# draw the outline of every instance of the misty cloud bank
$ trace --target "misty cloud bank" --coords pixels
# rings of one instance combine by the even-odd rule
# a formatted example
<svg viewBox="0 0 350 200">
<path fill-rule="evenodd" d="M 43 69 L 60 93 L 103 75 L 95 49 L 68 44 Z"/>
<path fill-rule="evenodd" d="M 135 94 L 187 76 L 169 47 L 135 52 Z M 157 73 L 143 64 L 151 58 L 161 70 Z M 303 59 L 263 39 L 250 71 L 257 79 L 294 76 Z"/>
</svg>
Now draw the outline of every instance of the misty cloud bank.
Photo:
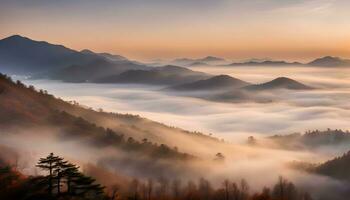
<svg viewBox="0 0 350 200">
<path fill-rule="evenodd" d="M 349 189 L 348 184 L 329 178 L 290 169 L 287 165 L 290 161 L 322 162 L 344 152 L 346 147 L 333 148 L 331 152 L 327 149 L 320 149 L 316 151 L 302 150 L 298 151 L 249 146 L 241 143 L 250 135 L 261 137 L 276 134 L 285 134 L 312 129 L 340 128 L 349 129 L 348 123 L 350 116 L 348 110 L 350 105 L 347 100 L 350 95 L 349 85 L 346 78 L 339 80 L 339 74 L 321 69 L 315 73 L 315 69 L 307 68 L 286 69 L 277 73 L 275 69 L 265 69 L 264 74 L 259 68 L 255 74 L 249 69 L 230 68 L 232 76 L 255 83 L 261 82 L 282 75 L 299 74 L 301 77 L 292 77 L 319 89 L 308 91 L 278 91 L 278 101 L 271 103 L 220 103 L 191 97 L 177 96 L 175 92 L 171 94 L 161 91 L 162 87 L 137 85 L 95 84 L 76 84 L 42 80 L 25 80 L 25 84 L 31 84 L 38 88 L 46 89 L 51 93 L 66 100 L 74 100 L 82 104 L 96 109 L 101 108 L 107 111 L 137 114 L 156 121 L 190 130 L 202 131 L 238 144 L 229 145 L 224 143 L 213 148 L 200 146 L 193 141 L 187 141 L 190 146 L 196 150 L 199 155 L 202 150 L 202 160 L 193 161 L 185 163 L 165 162 L 154 162 L 145 158 L 132 156 L 125 152 L 108 148 L 100 149 L 72 140 L 63 141 L 53 137 L 40 137 L 37 133 L 43 134 L 47 131 L 52 134 L 52 130 L 25 130 L 23 134 L 16 134 L 7 133 L 6 137 L 0 141 L 0 148 L 8 147 L 16 150 L 20 156 L 21 165 L 28 174 L 36 173 L 35 169 L 27 166 L 34 166 L 36 160 L 52 151 L 83 166 L 84 170 L 94 169 L 92 173 L 110 173 L 109 177 L 113 176 L 115 180 L 132 177 L 144 178 L 161 176 L 176 177 L 184 177 L 195 180 L 201 177 L 209 179 L 216 185 L 222 184 L 222 180 L 228 178 L 234 181 L 244 178 L 250 183 L 252 191 L 258 191 L 263 187 L 273 185 L 280 174 L 314 194 L 323 197 L 330 194 L 341 194 Z M 211 156 L 218 152 L 222 152 L 226 158 L 224 164 L 216 164 Z M 319 76 L 319 80 L 323 80 L 322 85 L 314 78 L 315 74 Z M 105 175 L 95 176 L 100 180 L 106 180 Z M 172 140 L 179 142 L 180 137 L 173 135 Z M 218 75 L 227 68 L 218 68 Z M 213 172 L 208 175 L 208 171 Z"/>
<path fill-rule="evenodd" d="M 162 87 L 136 85 L 90 84 L 72 84 L 41 80 L 37 81 L 27 80 L 25 82 L 47 90 L 56 95 L 66 100 L 76 100 L 82 104 L 95 108 L 101 108 L 108 111 L 137 114 L 150 119 L 189 130 L 211 133 L 218 137 L 227 139 L 233 142 L 241 141 L 250 135 L 261 135 L 284 134 L 296 132 L 303 132 L 307 130 L 333 128 L 350 129 L 349 121 L 350 117 L 350 104 L 348 100 L 350 96 L 350 80 L 345 69 L 331 69 L 299 67 L 285 67 L 281 70 L 274 67 L 222 67 L 202 68 L 195 68 L 212 74 L 227 74 L 254 83 L 260 83 L 281 76 L 290 77 L 319 89 L 308 91 L 280 91 L 272 97 L 278 101 L 273 103 L 221 103 L 190 97 L 179 96 L 174 93 L 165 93 L 161 91 Z"/>
</svg>

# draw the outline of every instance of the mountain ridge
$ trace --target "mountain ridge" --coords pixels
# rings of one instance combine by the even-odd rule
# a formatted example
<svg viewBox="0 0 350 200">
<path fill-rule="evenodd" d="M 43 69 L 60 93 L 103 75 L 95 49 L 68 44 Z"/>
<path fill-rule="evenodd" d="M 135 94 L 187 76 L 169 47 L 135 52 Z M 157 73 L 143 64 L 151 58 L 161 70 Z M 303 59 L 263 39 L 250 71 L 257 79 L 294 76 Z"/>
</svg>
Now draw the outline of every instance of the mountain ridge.
<svg viewBox="0 0 350 200">
<path fill-rule="evenodd" d="M 210 79 L 201 80 L 185 84 L 177 85 L 173 86 L 168 89 L 177 90 L 184 90 L 182 91 L 189 90 L 220 90 L 230 88 L 239 88 L 251 84 L 249 83 L 236 78 L 226 75 L 220 75 L 209 78 Z"/>
</svg>

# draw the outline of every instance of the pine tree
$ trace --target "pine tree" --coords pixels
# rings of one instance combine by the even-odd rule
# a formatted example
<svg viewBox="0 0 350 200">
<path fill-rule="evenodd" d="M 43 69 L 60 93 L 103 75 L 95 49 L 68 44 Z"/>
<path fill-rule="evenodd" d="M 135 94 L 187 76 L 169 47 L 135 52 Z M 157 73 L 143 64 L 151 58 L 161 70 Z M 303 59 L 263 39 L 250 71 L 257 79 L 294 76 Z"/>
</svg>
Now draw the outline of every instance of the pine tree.
<svg viewBox="0 0 350 200">
<path fill-rule="evenodd" d="M 80 176 L 79 167 L 71 163 L 67 163 L 64 167 L 63 172 L 62 170 L 62 175 L 66 178 L 67 192 L 68 194 L 72 194 L 72 184 L 73 180 L 79 177 Z"/>
<path fill-rule="evenodd" d="M 81 173 L 79 173 L 75 175 L 75 176 L 71 181 L 71 194 L 76 195 L 85 195 L 91 192 L 91 193 L 95 195 L 99 195 L 103 194 L 103 191 L 104 187 L 99 184 L 95 183 L 96 180 L 92 178 Z"/>
<path fill-rule="evenodd" d="M 45 158 L 40 158 L 40 159 L 36 166 L 44 170 L 49 171 L 49 175 L 47 176 L 46 176 L 48 183 L 48 191 L 51 196 L 54 185 L 54 183 L 53 183 L 58 165 L 59 162 L 63 162 L 63 158 L 56 156 L 52 153 L 51 153 Z"/>
<path fill-rule="evenodd" d="M 64 159 L 60 160 L 56 162 L 54 171 L 56 175 L 55 178 L 57 182 L 56 181 L 57 187 L 57 195 L 60 195 L 61 191 L 61 180 L 64 176 L 64 172 L 67 166 L 67 163 L 69 162 L 62 160 Z"/>
</svg>

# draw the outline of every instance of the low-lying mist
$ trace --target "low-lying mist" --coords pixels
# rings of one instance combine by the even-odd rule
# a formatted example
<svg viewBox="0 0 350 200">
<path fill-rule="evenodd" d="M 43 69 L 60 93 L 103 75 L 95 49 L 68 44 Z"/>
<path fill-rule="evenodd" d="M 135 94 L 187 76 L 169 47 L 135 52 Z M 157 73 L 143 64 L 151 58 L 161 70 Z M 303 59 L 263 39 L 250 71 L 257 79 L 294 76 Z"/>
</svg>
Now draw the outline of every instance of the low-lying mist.
<svg viewBox="0 0 350 200">
<path fill-rule="evenodd" d="M 276 69 L 276 67 L 222 68 L 202 68 L 197 69 L 214 74 L 220 74 L 224 73 L 254 83 L 260 83 L 281 76 L 289 77 L 317 88 L 309 91 L 298 91 L 282 90 L 272 96 L 277 100 L 270 103 L 257 103 L 251 102 L 229 103 L 211 101 L 179 95 L 175 92 L 170 93 L 164 92 L 160 86 L 104 84 L 96 84 L 84 83 L 78 84 L 41 80 L 23 80 L 27 84 L 31 84 L 38 88 L 47 90 L 51 93 L 66 100 L 74 100 L 82 104 L 96 109 L 101 108 L 108 112 L 129 113 L 138 115 L 173 126 L 189 130 L 207 133 L 219 138 L 223 138 L 229 143 L 224 143 L 213 146 L 200 145 L 195 141 L 190 141 L 176 135 L 169 136 L 168 141 L 173 141 L 172 146 L 186 141 L 186 148 L 179 149 L 195 155 L 198 159 L 184 162 L 172 161 L 159 161 L 155 162 L 147 158 L 139 157 L 124 151 L 108 148 L 96 148 L 77 141 L 68 141 L 60 140 L 54 137 L 37 137 L 33 140 L 25 138 L 35 137 L 33 133 L 38 130 L 28 130 L 24 133 L 11 134 L 2 141 L 0 145 L 18 151 L 20 159 L 28 166 L 34 166 L 35 160 L 52 151 L 58 154 L 78 163 L 97 176 L 98 180 L 106 184 L 112 184 L 111 179 L 119 180 L 134 177 L 142 179 L 165 177 L 171 179 L 197 180 L 201 177 L 208 179 L 216 185 L 221 185 L 224 178 L 238 181 L 243 178 L 249 182 L 253 191 L 261 190 L 265 186 L 270 186 L 275 183 L 278 176 L 282 175 L 319 197 L 324 197 L 330 194 L 341 194 L 349 188 L 348 183 L 341 182 L 336 180 L 291 169 L 288 164 L 293 161 L 320 163 L 346 151 L 346 146 L 332 147 L 331 151 L 325 147 L 314 150 L 303 149 L 297 150 L 286 150 L 261 146 L 252 146 L 245 143 L 248 136 L 253 136 L 264 142 L 262 138 L 277 134 L 287 134 L 317 129 L 350 129 L 349 121 L 350 117 L 350 104 L 348 100 L 350 96 L 350 81 L 344 72 L 338 72 L 339 69 L 291 68 Z M 220 152 L 225 156 L 225 160 L 221 162 L 215 161 L 215 154 Z M 25 169 L 29 174 L 36 173 L 34 168 Z M 38 131 L 44 133 L 52 129 Z"/>
<path fill-rule="evenodd" d="M 75 84 L 55 82 L 42 80 L 38 81 L 26 80 L 25 82 L 47 90 L 67 100 L 76 100 L 82 104 L 95 108 L 102 108 L 108 111 L 137 114 L 150 119 L 189 130 L 211 133 L 218 137 L 227 139 L 231 142 L 244 141 L 248 135 L 261 135 L 284 134 L 296 132 L 303 132 L 310 129 L 319 129 L 334 128 L 349 129 L 350 114 L 348 111 L 350 107 L 349 99 L 350 95 L 350 80 L 342 69 L 333 69 L 298 67 L 285 67 L 281 69 L 274 67 L 224 67 L 200 68 L 195 69 L 216 74 L 224 73 L 254 83 L 260 83 L 281 76 L 287 76 L 319 89 L 307 91 L 279 91 L 270 97 L 277 101 L 270 103 L 241 102 L 237 103 L 223 103 L 176 95 L 176 92 L 168 93 L 161 91 L 162 87 L 138 85 L 98 84 Z M 198 96 L 204 96 L 209 94 L 198 92 Z"/>
<path fill-rule="evenodd" d="M 213 151 L 213 156 L 201 157 L 197 159 L 185 161 L 169 160 L 155 160 L 125 151 L 109 147 L 103 148 L 94 146 L 79 139 L 63 139 L 59 137 L 59 130 L 48 127 L 39 129 L 28 129 L 21 131 L 1 133 L 4 139 L 0 140 L 1 158 L 14 165 L 22 172 L 29 175 L 36 175 L 42 173 L 34 167 L 38 159 L 45 156 L 51 152 L 64 157 L 68 160 L 78 164 L 85 173 L 93 175 L 101 183 L 107 186 L 111 186 L 115 184 L 123 185 L 125 182 L 129 182 L 134 178 L 145 181 L 149 179 L 158 180 L 165 177 L 168 180 L 195 181 L 204 178 L 210 181 L 214 187 L 220 187 L 224 180 L 228 179 L 237 182 L 244 178 L 249 183 L 250 192 L 258 192 L 265 186 L 271 187 L 276 181 L 279 176 L 286 177 L 300 187 L 314 195 L 321 196 L 332 194 L 332 192 L 339 194 L 348 187 L 346 183 L 292 169 L 288 165 L 291 161 L 296 160 L 319 162 L 327 158 L 327 156 L 323 156 L 313 152 L 305 151 L 292 151 L 277 149 L 273 149 L 240 144 L 218 144 L 214 147 L 207 147 Z M 222 160 L 215 160 L 215 152 L 219 152 L 226 157 Z M 197 148 L 193 144 L 191 148 Z"/>
</svg>

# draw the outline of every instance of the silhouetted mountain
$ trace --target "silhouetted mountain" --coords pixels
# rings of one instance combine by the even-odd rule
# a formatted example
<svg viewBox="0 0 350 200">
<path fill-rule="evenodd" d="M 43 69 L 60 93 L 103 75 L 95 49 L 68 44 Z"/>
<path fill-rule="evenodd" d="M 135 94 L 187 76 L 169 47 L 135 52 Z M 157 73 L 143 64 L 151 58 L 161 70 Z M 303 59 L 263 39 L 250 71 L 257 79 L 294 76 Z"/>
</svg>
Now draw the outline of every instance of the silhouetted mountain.
<svg viewBox="0 0 350 200">
<path fill-rule="evenodd" d="M 277 61 L 272 61 L 268 60 L 269 61 L 260 61 L 262 62 L 257 61 L 253 61 L 238 63 L 232 63 L 226 66 L 283 66 L 298 65 L 302 65 L 302 63 L 296 62 Z"/>
<path fill-rule="evenodd" d="M 232 77 L 227 75 L 218 75 L 220 76 L 215 76 L 211 78 L 205 80 L 201 80 L 186 84 L 177 85 L 169 88 L 169 89 L 178 90 L 216 90 L 229 89 L 233 89 L 243 87 L 251 84 L 246 82 Z"/>
<path fill-rule="evenodd" d="M 339 147 L 339 145 L 346 145 L 350 144 L 350 133 L 347 131 L 343 131 L 339 129 L 331 130 L 333 129 L 329 129 L 322 131 L 316 130 L 312 131 L 308 131 L 304 134 L 296 133 L 285 135 L 275 135 L 268 138 L 278 145 L 282 148 L 290 149 L 313 148 L 323 147 L 328 146 L 335 146 Z"/>
<path fill-rule="evenodd" d="M 175 66 L 167 65 L 169 66 L 157 67 L 150 70 L 129 70 L 124 72 L 120 74 L 108 76 L 98 79 L 94 82 L 103 83 L 125 83 L 148 84 L 159 84 L 166 85 L 186 83 L 193 81 L 200 80 L 210 77 L 208 76 L 210 75 L 200 72 L 193 71 L 186 68 Z"/>
<path fill-rule="evenodd" d="M 129 150 L 144 154 L 149 150 L 155 155 L 161 156 L 168 155 L 172 158 L 189 158 L 187 154 L 183 154 L 167 146 L 176 146 L 181 149 L 183 147 L 192 152 L 197 150 L 188 148 L 187 141 L 192 144 L 200 145 L 204 146 L 220 142 L 214 138 L 199 133 L 186 131 L 176 128 L 169 127 L 137 116 L 100 112 L 85 108 L 76 103 L 72 104 L 56 98 L 48 94 L 44 91 L 37 92 L 33 87 L 27 87 L 20 82 L 14 83 L 4 75 L 0 74 L 0 129 L 3 131 L 13 128 L 20 129 L 21 127 L 27 130 L 31 128 L 47 128 L 60 129 L 59 137 L 63 139 L 68 139 L 81 140 L 82 143 L 87 143 L 103 147 L 130 148 Z M 138 142 L 146 138 L 148 139 L 147 144 Z M 127 137 L 132 137 L 135 139 L 126 141 Z M 156 145 L 150 141 L 165 145 Z M 43 138 L 51 136 L 43 134 Z M 182 142 L 178 143 L 176 138 L 180 139 Z M 159 155 L 160 151 L 166 154 Z M 55 134 L 55 131 L 48 132 Z"/>
<path fill-rule="evenodd" d="M 314 66 L 331 67 L 335 67 L 350 66 L 350 60 L 346 59 L 344 59 L 337 57 L 328 56 L 320 58 L 319 58 L 307 64 L 310 65 Z"/>
<path fill-rule="evenodd" d="M 89 63 L 85 65 L 74 65 L 55 71 L 51 71 L 50 73 L 40 76 L 42 77 L 46 77 L 50 79 L 54 79 L 69 82 L 92 82 L 100 78 L 105 77 L 111 74 L 119 74 L 128 70 L 134 69 L 138 69 L 142 70 L 150 68 L 148 66 L 136 64 L 129 61 L 125 61 L 111 62 L 104 59 L 99 59 Z"/>
<path fill-rule="evenodd" d="M 121 56 L 104 53 L 95 53 L 89 50 L 84 50 L 80 52 L 70 49 L 60 45 L 54 45 L 46 42 L 36 41 L 20 36 L 16 35 L 0 40 L 0 64 L 1 70 L 12 73 L 29 75 L 33 75 L 34 78 L 49 78 L 72 82 L 84 82 L 112 74 L 117 74 L 132 69 L 146 69 L 148 66 L 130 61 Z"/>
<path fill-rule="evenodd" d="M 173 60 L 171 63 L 178 65 L 181 65 L 190 66 L 196 63 L 211 64 L 222 64 L 226 62 L 226 60 L 222 58 L 211 56 L 207 56 L 207 57 L 195 59 L 189 58 L 182 58 Z"/>
<path fill-rule="evenodd" d="M 207 57 L 195 60 L 198 62 L 210 63 L 215 62 L 225 62 L 225 59 L 217 57 L 211 56 L 207 56 Z"/>
<path fill-rule="evenodd" d="M 208 66 L 210 65 L 204 62 L 195 62 L 188 65 L 188 66 L 192 67 L 201 66 Z"/>
<path fill-rule="evenodd" d="M 111 129 L 118 133 L 123 133 L 125 137 L 132 137 L 139 141 L 146 138 L 151 141 L 172 146 L 176 146 L 181 149 L 186 148 L 190 152 L 196 151 L 196 149 L 187 148 L 190 146 L 185 142 L 178 143 L 177 140 L 186 141 L 192 144 L 201 145 L 205 146 L 217 142 L 215 138 L 207 136 L 198 132 L 190 132 L 177 128 L 171 127 L 133 115 L 127 115 L 113 113 L 99 112 L 87 108 L 75 103 L 69 103 L 56 98 L 48 94 L 44 91 L 36 92 L 33 87 L 28 88 L 20 83 L 15 84 L 8 80 L 4 75 L 0 74 L 0 129 L 4 131 L 4 128 L 9 126 L 18 128 L 25 124 L 37 126 L 46 122 L 50 117 L 52 113 L 65 112 L 73 116 L 80 117 L 91 123 Z M 84 132 L 89 130 L 84 130 Z"/>
<path fill-rule="evenodd" d="M 108 53 L 96 53 L 90 50 L 86 49 L 83 50 L 79 52 L 82 52 L 80 53 L 91 55 L 98 55 L 103 57 L 111 61 L 124 61 L 129 60 L 125 57 L 120 55 L 116 55 Z"/>
<path fill-rule="evenodd" d="M 350 181 L 350 151 L 343 155 L 335 158 L 326 162 L 311 169 L 312 172 L 320 174 L 334 178 L 341 180 Z"/>
<path fill-rule="evenodd" d="M 0 66 L 3 71 L 5 70 L 13 73 L 28 74 L 33 74 L 39 72 L 44 72 L 57 69 L 60 69 L 67 66 L 75 64 L 85 64 L 89 63 L 93 61 L 102 59 L 101 57 L 93 54 L 87 54 L 81 53 L 71 49 L 65 47 L 61 45 L 55 45 L 42 41 L 36 41 L 17 35 L 15 35 L 10 37 L 0 40 Z"/>
<path fill-rule="evenodd" d="M 313 88 L 311 87 L 310 87 L 294 80 L 289 78 L 284 77 L 280 77 L 273 80 L 262 84 L 252 85 L 244 87 L 244 89 L 249 90 L 253 90 L 255 91 L 260 90 L 258 91 L 265 90 L 282 89 L 301 90 L 308 90 Z"/>
</svg>

